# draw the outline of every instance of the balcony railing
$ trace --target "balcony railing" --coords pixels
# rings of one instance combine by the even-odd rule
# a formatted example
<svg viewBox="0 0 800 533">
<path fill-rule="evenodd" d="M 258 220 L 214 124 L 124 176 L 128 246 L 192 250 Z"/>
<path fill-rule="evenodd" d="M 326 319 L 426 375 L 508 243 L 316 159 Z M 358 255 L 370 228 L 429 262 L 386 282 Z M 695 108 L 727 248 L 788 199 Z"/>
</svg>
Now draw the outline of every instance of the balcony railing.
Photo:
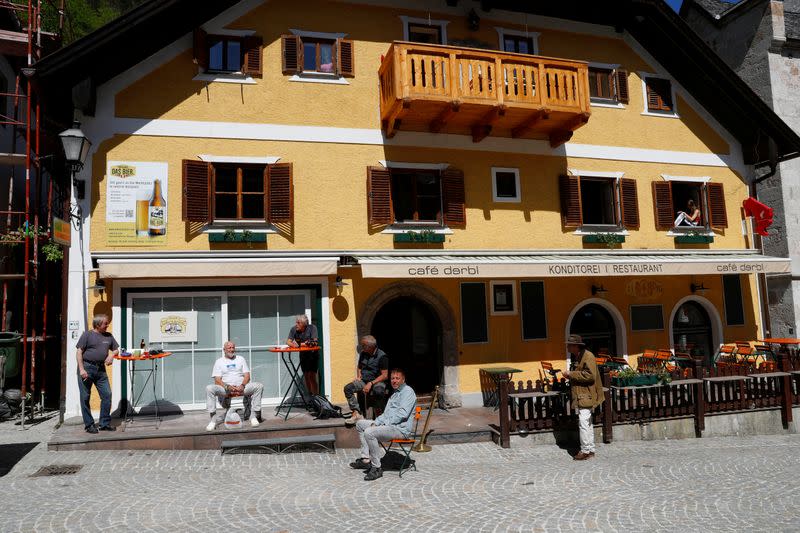
<svg viewBox="0 0 800 533">
<path fill-rule="evenodd" d="M 549 139 L 552 146 L 557 146 L 569 140 L 573 131 L 587 122 L 590 115 L 587 63 L 504 52 L 404 42 L 395 42 L 390 47 L 379 68 L 382 128 L 387 137 L 392 137 L 398 130 L 470 134 L 476 143 L 489 135 L 507 137 Z"/>
</svg>

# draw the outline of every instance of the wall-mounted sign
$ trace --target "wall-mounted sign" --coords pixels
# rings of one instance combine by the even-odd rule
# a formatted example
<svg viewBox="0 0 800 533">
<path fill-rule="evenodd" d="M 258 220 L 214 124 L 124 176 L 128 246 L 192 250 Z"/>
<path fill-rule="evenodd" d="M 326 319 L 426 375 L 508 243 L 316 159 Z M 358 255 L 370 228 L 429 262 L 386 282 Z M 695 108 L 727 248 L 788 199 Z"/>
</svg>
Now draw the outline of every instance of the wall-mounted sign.
<svg viewBox="0 0 800 533">
<path fill-rule="evenodd" d="M 633 279 L 626 284 L 626 294 L 631 297 L 648 300 L 651 299 L 659 299 L 663 293 L 663 284 L 655 280 L 643 278 L 645 279 Z"/>
<path fill-rule="evenodd" d="M 107 165 L 106 180 L 106 222 L 107 244 L 121 246 L 141 246 L 166 245 L 168 185 L 168 164 L 164 162 L 137 162 L 109 161 Z"/>
<path fill-rule="evenodd" d="M 197 311 L 187 311 L 185 312 L 149 312 L 149 342 L 197 342 Z"/>
<path fill-rule="evenodd" d="M 70 246 L 71 242 L 71 226 L 69 222 L 54 216 L 53 219 L 53 233 L 52 237 L 53 241 L 61 245 Z"/>
</svg>

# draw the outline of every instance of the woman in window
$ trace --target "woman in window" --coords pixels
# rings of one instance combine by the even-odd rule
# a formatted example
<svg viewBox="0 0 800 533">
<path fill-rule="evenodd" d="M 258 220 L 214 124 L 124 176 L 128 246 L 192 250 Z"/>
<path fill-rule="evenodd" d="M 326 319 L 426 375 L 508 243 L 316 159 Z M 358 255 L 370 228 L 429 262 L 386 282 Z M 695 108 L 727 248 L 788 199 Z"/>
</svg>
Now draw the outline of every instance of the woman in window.
<svg viewBox="0 0 800 533">
<path fill-rule="evenodd" d="M 675 226 L 699 226 L 701 219 L 701 214 L 700 210 L 692 199 L 689 198 L 686 211 L 679 211 L 674 223 Z"/>
</svg>

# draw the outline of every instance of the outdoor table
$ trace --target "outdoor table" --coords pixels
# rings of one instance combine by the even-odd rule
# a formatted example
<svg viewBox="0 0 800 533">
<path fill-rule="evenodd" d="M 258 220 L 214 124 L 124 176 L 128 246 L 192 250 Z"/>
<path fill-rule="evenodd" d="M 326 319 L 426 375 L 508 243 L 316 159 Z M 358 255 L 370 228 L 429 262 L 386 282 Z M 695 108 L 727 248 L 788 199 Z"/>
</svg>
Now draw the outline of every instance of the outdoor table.
<svg viewBox="0 0 800 533">
<path fill-rule="evenodd" d="M 489 377 L 494 382 L 494 387 L 489 390 L 484 405 L 486 407 L 494 407 L 496 411 L 499 407 L 499 398 L 497 389 L 497 385 L 503 376 L 508 376 L 509 381 L 514 373 L 522 372 L 521 369 L 510 367 L 483 367 L 478 370 Z"/>
<path fill-rule="evenodd" d="M 703 379 L 704 381 L 713 382 L 740 381 L 751 379 L 752 378 L 748 376 L 736 375 L 732 375 L 730 376 L 722 376 L 704 377 Z"/>
<path fill-rule="evenodd" d="M 127 423 L 132 423 L 135 410 L 141 399 L 148 382 L 152 382 L 152 387 L 154 399 L 154 414 L 157 429 L 161 420 L 159 410 L 158 399 L 156 391 L 156 385 L 158 376 L 159 360 L 171 355 L 171 352 L 163 352 L 152 355 L 145 351 L 143 354 L 126 356 L 120 355 L 115 355 L 114 359 L 129 362 L 128 367 L 131 394 L 130 405 L 130 413 L 126 408 L 121 430 L 125 431 Z M 135 386 L 135 377 L 137 373 L 143 373 L 145 377 L 144 385 L 137 396 Z M 150 361 L 150 366 L 147 368 L 136 368 L 136 361 Z"/>
<path fill-rule="evenodd" d="M 279 416 L 280 410 L 287 408 L 284 420 L 287 420 L 298 393 L 303 403 L 307 410 L 311 400 L 306 396 L 306 392 L 303 384 L 300 378 L 300 364 L 295 364 L 291 357 L 291 353 L 300 352 L 319 351 L 319 346 L 312 347 L 304 346 L 296 347 L 292 347 L 284 345 L 267 349 L 271 353 L 280 353 L 283 364 L 290 376 L 290 382 L 282 399 L 275 412 L 275 416 Z M 287 397 L 289 400 L 287 404 Z"/>
<path fill-rule="evenodd" d="M 778 371 L 774 372 L 748 374 L 748 377 L 755 378 L 761 378 L 780 377 L 792 375 L 788 372 L 783 372 Z"/>
</svg>

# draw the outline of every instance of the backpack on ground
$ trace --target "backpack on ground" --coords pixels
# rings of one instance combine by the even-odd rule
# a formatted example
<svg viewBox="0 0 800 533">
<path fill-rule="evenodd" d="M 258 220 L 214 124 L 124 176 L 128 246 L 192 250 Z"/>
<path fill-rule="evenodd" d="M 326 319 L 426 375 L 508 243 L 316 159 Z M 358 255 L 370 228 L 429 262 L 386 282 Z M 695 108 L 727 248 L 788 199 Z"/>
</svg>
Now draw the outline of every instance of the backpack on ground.
<svg viewBox="0 0 800 533">
<path fill-rule="evenodd" d="M 341 408 L 332 404 L 326 397 L 319 395 L 313 395 L 310 400 L 310 411 L 315 415 L 315 419 L 342 418 Z"/>
<path fill-rule="evenodd" d="M 408 459 L 402 454 L 396 451 L 390 450 L 381 459 L 381 468 L 384 470 L 400 471 L 403 466 L 404 459 L 406 461 L 405 468 L 411 468 L 415 463 L 415 459 Z"/>
</svg>

